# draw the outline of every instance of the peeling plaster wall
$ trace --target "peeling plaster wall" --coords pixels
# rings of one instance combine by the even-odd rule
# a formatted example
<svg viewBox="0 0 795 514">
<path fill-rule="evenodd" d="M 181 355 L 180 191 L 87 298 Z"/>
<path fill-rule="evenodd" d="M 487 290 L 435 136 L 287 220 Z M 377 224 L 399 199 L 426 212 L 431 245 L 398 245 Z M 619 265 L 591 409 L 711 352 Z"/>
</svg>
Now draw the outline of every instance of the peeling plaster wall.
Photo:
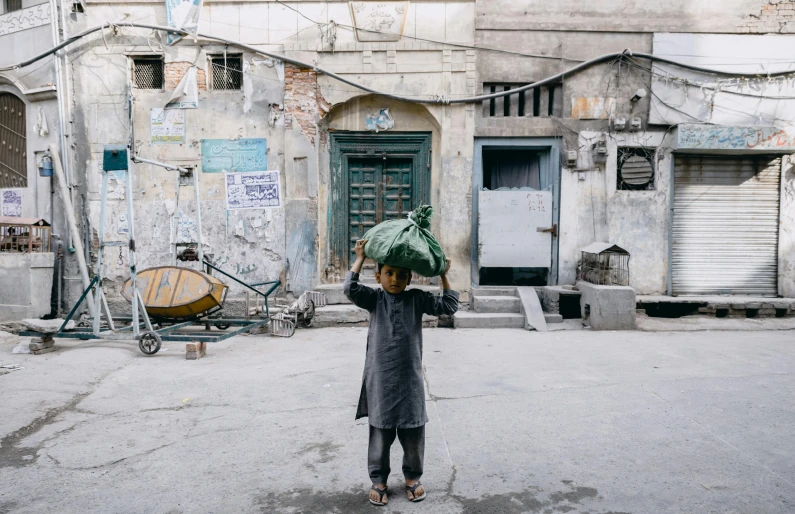
<svg viewBox="0 0 795 514">
<path fill-rule="evenodd" d="M 795 297 L 795 166 L 791 155 L 785 161 L 782 176 L 780 213 L 781 225 L 779 237 L 779 295 L 785 297 Z"/>
</svg>

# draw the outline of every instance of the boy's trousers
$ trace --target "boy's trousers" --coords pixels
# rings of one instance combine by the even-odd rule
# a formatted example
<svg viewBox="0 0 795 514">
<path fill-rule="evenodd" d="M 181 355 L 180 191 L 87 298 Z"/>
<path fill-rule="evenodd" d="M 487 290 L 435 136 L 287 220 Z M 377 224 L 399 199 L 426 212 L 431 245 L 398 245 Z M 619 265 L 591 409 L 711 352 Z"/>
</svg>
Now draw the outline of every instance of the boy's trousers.
<svg viewBox="0 0 795 514">
<path fill-rule="evenodd" d="M 402 470 L 405 478 L 411 480 L 418 480 L 423 472 L 425 440 L 425 426 L 407 429 L 380 429 L 369 425 L 368 471 L 373 484 L 386 484 L 390 471 L 390 449 L 397 435 L 404 453 Z"/>
</svg>

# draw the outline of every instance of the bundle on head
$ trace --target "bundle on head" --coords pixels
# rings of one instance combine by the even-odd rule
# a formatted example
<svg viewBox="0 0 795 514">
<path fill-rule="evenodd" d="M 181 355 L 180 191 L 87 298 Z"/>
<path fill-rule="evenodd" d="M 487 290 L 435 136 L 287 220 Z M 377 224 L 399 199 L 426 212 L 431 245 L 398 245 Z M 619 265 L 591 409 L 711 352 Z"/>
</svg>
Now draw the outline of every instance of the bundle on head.
<svg viewBox="0 0 795 514">
<path fill-rule="evenodd" d="M 377 262 L 391 266 L 407 268 L 425 277 L 432 277 L 440 275 L 444 272 L 446 264 L 446 257 L 441 247 L 429 229 L 433 210 L 431 206 L 422 205 L 410 213 L 407 219 L 389 220 L 381 223 L 369 230 L 362 238 L 368 241 L 365 247 L 365 253 L 367 257 Z"/>
</svg>

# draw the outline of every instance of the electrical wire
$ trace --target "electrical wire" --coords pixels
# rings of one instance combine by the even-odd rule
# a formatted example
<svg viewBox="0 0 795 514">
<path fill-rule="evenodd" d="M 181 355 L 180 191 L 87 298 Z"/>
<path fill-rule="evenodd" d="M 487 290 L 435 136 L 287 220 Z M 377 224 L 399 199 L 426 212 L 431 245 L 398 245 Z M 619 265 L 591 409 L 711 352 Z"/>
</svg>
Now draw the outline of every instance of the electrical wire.
<svg viewBox="0 0 795 514">
<path fill-rule="evenodd" d="M 533 83 L 505 91 L 469 97 L 452 99 L 445 95 L 440 95 L 436 98 L 420 99 L 379 91 L 312 64 L 282 55 L 262 50 L 234 40 L 199 33 L 198 37 L 227 44 L 253 53 L 280 60 L 299 67 L 311 69 L 362 91 L 394 99 L 413 103 L 438 104 L 478 103 L 494 98 L 498 98 L 557 83 L 567 77 L 594 66 L 626 57 L 633 57 L 709 74 L 740 77 L 762 77 L 757 73 L 732 73 L 704 68 L 645 53 L 634 54 L 628 50 L 623 52 L 606 54 L 581 63 L 564 71 Z M 101 25 L 89 28 L 71 37 L 47 51 L 15 65 L 0 67 L 0 71 L 8 71 L 27 66 L 40 60 L 92 33 L 109 28 L 124 27 L 150 29 L 177 33 L 184 36 L 190 34 L 185 31 L 165 26 L 121 21 L 112 23 L 106 22 Z M 792 71 L 771 73 L 763 76 L 771 77 L 792 75 Z"/>
</svg>

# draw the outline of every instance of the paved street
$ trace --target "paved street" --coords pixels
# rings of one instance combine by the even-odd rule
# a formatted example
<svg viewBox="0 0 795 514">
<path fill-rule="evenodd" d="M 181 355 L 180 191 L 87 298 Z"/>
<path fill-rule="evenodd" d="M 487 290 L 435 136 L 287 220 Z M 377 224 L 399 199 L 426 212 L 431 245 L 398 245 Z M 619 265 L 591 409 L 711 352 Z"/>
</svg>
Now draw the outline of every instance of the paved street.
<svg viewBox="0 0 795 514">
<path fill-rule="evenodd" d="M 186 362 L 183 345 L 163 344 L 168 350 L 147 359 L 133 343 L 59 341 L 60 350 L 43 356 L 11 355 L 11 343 L 0 344 L 0 363 L 20 363 L 26 368 L 0 376 L 0 512 L 26 513 L 351 512 L 518 513 L 790 513 L 795 511 L 795 402 L 795 331 L 666 333 L 565 331 L 542 334 L 517 330 L 426 330 L 425 358 L 429 416 L 424 483 L 430 496 L 421 504 L 409 504 L 400 486 L 400 445 L 394 447 L 391 504 L 381 510 L 366 503 L 366 420 L 353 421 L 364 356 L 365 328 L 299 330 L 291 340 L 258 336 L 238 337 L 210 347 L 207 358 Z"/>
</svg>

